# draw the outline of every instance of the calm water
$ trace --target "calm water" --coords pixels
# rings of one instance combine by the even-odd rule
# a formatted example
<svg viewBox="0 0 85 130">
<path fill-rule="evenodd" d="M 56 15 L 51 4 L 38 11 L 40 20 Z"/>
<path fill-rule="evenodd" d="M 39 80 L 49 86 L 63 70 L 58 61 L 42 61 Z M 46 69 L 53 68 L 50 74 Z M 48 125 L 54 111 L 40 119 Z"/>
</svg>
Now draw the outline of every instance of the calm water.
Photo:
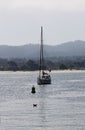
<svg viewBox="0 0 85 130">
<path fill-rule="evenodd" d="M 52 72 L 51 74 L 52 80 L 52 85 L 40 86 L 39 87 L 36 83 L 36 79 L 38 74 L 37 72 L 0 72 L 0 130 L 85 130 L 85 71 L 64 71 L 58 72 L 60 71 L 56 72 Z M 31 94 L 31 89 L 34 84 L 36 88 L 36 94 Z M 37 104 L 37 107 L 33 107 L 33 104 Z"/>
</svg>

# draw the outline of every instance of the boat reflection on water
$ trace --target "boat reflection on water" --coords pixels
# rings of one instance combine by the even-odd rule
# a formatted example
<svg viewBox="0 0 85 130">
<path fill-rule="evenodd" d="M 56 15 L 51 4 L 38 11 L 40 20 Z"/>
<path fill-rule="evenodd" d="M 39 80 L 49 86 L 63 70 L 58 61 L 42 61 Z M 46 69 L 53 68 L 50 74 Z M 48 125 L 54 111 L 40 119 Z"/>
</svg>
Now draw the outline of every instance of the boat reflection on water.
<svg viewBox="0 0 85 130">
<path fill-rule="evenodd" d="M 46 92 L 45 87 L 46 89 L 45 85 L 41 85 L 44 86 L 40 88 L 40 94 L 39 101 L 40 99 L 39 104 L 39 116 L 40 120 L 39 123 L 40 127 L 41 127 L 45 130 L 46 130 L 47 125 L 46 121 L 47 123 L 46 117 L 47 119 L 46 115 L 47 111 L 46 113 L 46 95 L 45 94 Z"/>
</svg>

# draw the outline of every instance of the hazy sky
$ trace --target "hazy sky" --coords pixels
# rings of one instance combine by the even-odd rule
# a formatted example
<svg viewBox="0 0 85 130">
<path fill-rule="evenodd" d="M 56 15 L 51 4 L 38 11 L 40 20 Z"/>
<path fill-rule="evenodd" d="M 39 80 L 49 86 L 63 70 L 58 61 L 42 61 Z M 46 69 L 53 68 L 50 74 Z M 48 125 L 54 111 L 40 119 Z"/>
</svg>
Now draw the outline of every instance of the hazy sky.
<svg viewBox="0 0 85 130">
<path fill-rule="evenodd" d="M 33 43 L 39 43 L 40 41 L 40 27 L 43 26 L 44 30 L 44 43 L 47 44 L 58 44 L 64 42 L 66 42 L 72 40 L 85 40 L 85 0 L 0 0 L 0 44 L 18 45 L 22 44 Z"/>
</svg>

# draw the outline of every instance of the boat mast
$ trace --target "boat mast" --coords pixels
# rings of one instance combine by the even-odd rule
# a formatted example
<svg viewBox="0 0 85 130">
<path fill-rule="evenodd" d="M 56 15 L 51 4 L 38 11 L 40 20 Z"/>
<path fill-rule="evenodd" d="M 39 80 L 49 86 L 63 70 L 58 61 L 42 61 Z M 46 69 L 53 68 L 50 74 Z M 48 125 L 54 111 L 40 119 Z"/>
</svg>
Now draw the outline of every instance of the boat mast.
<svg viewBox="0 0 85 130">
<path fill-rule="evenodd" d="M 43 73 L 44 69 L 44 64 L 43 51 L 43 27 L 41 25 L 41 40 L 40 53 L 40 71 L 39 75 L 41 74 L 41 70 Z"/>
</svg>

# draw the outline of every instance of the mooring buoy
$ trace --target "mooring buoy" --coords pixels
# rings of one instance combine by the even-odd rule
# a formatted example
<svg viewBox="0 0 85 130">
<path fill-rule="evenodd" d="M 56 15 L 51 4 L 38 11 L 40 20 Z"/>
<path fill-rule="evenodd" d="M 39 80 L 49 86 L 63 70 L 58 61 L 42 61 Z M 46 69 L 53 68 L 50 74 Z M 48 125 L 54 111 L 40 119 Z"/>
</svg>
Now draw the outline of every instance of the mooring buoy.
<svg viewBox="0 0 85 130">
<path fill-rule="evenodd" d="M 35 87 L 33 85 L 31 92 L 31 93 L 35 94 L 33 93 L 36 93 Z"/>
</svg>

